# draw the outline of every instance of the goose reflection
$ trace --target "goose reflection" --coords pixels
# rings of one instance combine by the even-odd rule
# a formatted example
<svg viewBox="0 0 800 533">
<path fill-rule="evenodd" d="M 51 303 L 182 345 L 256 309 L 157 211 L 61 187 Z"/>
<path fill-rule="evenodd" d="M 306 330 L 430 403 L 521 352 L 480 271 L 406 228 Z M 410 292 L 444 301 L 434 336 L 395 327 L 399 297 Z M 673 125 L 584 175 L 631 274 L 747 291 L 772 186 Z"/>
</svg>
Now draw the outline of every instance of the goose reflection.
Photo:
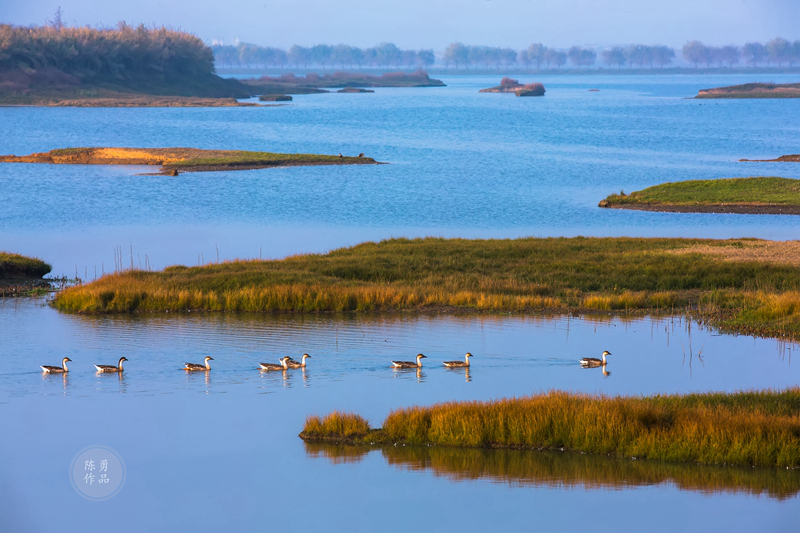
<svg viewBox="0 0 800 533">
<path fill-rule="evenodd" d="M 460 368 L 456 367 L 446 367 L 446 371 L 453 373 L 459 374 L 463 371 L 465 379 L 467 383 L 471 382 L 471 373 L 470 375 L 471 370 L 470 366 L 464 366 Z"/>
<path fill-rule="evenodd" d="M 260 372 L 261 378 L 277 385 L 278 376 L 280 376 L 280 382 L 284 388 L 290 388 L 292 384 L 292 372 L 287 371 L 287 368 L 279 371 L 264 371 Z M 304 376 L 303 378 L 305 381 L 305 372 L 303 372 Z"/>
</svg>

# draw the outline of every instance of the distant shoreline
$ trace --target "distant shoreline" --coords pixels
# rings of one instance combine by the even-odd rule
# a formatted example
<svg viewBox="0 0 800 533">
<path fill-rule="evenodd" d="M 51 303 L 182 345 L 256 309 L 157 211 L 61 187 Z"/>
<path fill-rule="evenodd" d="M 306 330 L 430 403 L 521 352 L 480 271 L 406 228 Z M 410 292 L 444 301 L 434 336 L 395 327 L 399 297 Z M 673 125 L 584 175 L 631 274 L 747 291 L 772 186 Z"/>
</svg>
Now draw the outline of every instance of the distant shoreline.
<svg viewBox="0 0 800 533">
<path fill-rule="evenodd" d="M 427 70 L 428 74 L 433 76 L 464 75 L 485 75 L 489 76 L 508 75 L 618 75 L 626 76 L 634 75 L 651 75 L 698 74 L 702 75 L 761 74 L 800 74 L 800 67 L 776 67 L 704 68 L 685 67 L 659 68 L 601 68 L 581 69 L 575 68 L 553 69 L 526 69 L 514 67 L 498 69 L 466 69 L 432 68 Z M 315 73 L 320 75 L 333 73 L 335 69 L 305 68 L 288 68 L 284 69 L 272 68 L 235 69 L 229 68 L 217 68 L 217 74 L 223 77 L 237 75 L 257 76 L 267 74 L 271 75 Z M 351 71 L 366 74 L 378 75 L 390 72 L 397 72 L 398 68 L 386 69 L 368 69 Z"/>
</svg>

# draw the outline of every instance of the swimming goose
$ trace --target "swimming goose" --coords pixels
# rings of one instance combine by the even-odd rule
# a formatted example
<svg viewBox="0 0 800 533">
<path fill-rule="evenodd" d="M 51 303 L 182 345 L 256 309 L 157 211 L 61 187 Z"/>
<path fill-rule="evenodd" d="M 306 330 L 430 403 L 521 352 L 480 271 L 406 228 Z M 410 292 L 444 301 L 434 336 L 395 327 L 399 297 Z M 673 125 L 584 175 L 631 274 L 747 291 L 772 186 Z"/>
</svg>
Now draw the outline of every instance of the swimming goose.
<svg viewBox="0 0 800 533">
<path fill-rule="evenodd" d="M 54 366 L 46 366 L 48 365 L 41 366 L 43 372 L 48 373 L 64 373 L 68 372 L 68 369 L 66 363 L 73 361 L 69 358 L 65 356 L 62 360 L 62 367 Z"/>
<path fill-rule="evenodd" d="M 580 361 L 580 365 L 586 367 L 597 367 L 606 365 L 606 357 L 613 354 L 605 350 L 602 354 L 602 360 L 597 358 L 582 358 Z"/>
<path fill-rule="evenodd" d="M 209 362 L 211 360 L 215 360 L 211 357 L 207 355 L 204 359 L 204 365 L 192 363 L 184 363 L 184 370 L 189 371 L 206 371 L 211 369 Z"/>
<path fill-rule="evenodd" d="M 312 357 L 306 353 L 302 357 L 302 362 L 298 362 L 294 360 L 289 356 L 286 361 L 286 366 L 293 369 L 302 368 L 306 368 L 306 359 Z"/>
<path fill-rule="evenodd" d="M 122 373 L 124 369 L 123 368 L 123 362 L 129 360 L 125 357 L 120 357 L 119 361 L 117 366 L 111 365 L 95 365 L 97 372 L 104 373 Z"/>
<path fill-rule="evenodd" d="M 264 363 L 259 363 L 260 369 L 262 370 L 269 371 L 284 370 L 288 369 L 287 361 L 291 358 L 287 356 L 280 359 L 280 364 Z"/>
<path fill-rule="evenodd" d="M 423 354 L 418 354 L 416 357 L 416 362 L 402 361 L 392 361 L 392 367 L 397 369 L 410 368 L 421 368 L 422 364 L 421 359 L 427 357 Z"/>
<path fill-rule="evenodd" d="M 443 362 L 444 366 L 450 368 L 454 368 L 469 367 L 470 363 L 469 358 L 473 356 L 471 353 L 467 352 L 465 356 L 465 361 L 449 361 Z"/>
</svg>

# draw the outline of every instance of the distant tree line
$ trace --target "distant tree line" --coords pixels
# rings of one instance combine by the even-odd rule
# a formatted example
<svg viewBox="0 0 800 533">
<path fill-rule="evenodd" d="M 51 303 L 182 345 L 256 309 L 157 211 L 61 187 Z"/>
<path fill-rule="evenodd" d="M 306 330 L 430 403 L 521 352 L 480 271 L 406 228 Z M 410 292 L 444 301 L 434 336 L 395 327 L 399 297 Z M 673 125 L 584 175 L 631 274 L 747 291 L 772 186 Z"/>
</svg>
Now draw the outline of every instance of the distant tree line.
<svg viewBox="0 0 800 533">
<path fill-rule="evenodd" d="M 375 47 L 363 49 L 342 44 L 338 45 L 293 46 L 288 50 L 243 43 L 233 46 L 212 45 L 217 64 L 222 67 L 325 68 L 430 68 L 435 62 L 446 68 L 463 69 L 507 69 L 512 67 L 560 69 L 568 65 L 579 68 L 588 68 L 599 64 L 614 68 L 664 68 L 672 65 L 676 59 L 676 50 L 668 46 L 634 44 L 597 49 L 588 47 L 573 46 L 566 49 L 549 48 L 541 43 L 535 43 L 522 50 L 498 47 L 466 45 L 456 41 L 447 47 L 441 57 L 436 58 L 432 50 L 402 50 L 392 43 L 384 43 Z M 793 65 L 800 64 L 800 40 L 791 43 L 781 37 L 764 44 L 753 42 L 740 46 L 707 46 L 698 41 L 691 41 L 682 48 L 682 59 L 695 66 L 731 67 L 739 64 L 752 66 Z"/>
<path fill-rule="evenodd" d="M 770 66 L 774 64 L 780 66 L 786 64 L 791 67 L 800 63 L 800 39 L 792 43 L 782 38 L 776 38 L 766 43 L 750 42 L 741 47 L 733 45 L 718 47 L 705 45 L 701 42 L 696 40 L 688 43 L 682 48 L 682 54 L 685 60 L 697 66 L 702 65 L 709 67 L 715 65 L 722 67 L 726 65 L 730 67 L 737 64 L 741 61 L 752 66 L 756 66 L 760 64 Z"/>
<path fill-rule="evenodd" d="M 202 40 L 191 34 L 162 27 L 129 26 L 122 22 L 115 29 L 98 29 L 86 27 L 65 27 L 61 21 L 59 11 L 55 21 L 45 26 L 23 27 L 0 24 L 0 72 L 55 69 L 83 79 L 98 79 L 121 80 L 147 76 L 179 73 L 187 76 L 210 75 L 214 73 L 214 56 L 212 51 Z"/>
<path fill-rule="evenodd" d="M 294 67 L 349 68 L 360 67 L 397 68 L 426 68 L 434 64 L 435 58 L 432 50 L 402 50 L 392 43 L 384 43 L 374 47 L 364 49 L 343 44 L 333 46 L 322 44 L 309 47 L 294 45 L 288 51 L 278 48 L 260 46 L 248 43 L 241 43 L 237 45 L 218 45 L 212 46 L 218 65 L 230 67 L 261 67 L 284 68 L 288 66 Z"/>
</svg>

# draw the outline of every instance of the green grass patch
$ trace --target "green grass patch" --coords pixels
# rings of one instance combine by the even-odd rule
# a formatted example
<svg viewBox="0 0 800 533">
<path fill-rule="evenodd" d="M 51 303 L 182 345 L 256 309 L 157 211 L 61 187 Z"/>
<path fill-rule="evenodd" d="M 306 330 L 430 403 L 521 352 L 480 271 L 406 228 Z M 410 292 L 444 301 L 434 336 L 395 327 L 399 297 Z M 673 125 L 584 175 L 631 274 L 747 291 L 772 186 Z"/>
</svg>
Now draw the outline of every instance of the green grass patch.
<svg viewBox="0 0 800 533">
<path fill-rule="evenodd" d="M 160 272 L 130 271 L 107 275 L 96 281 L 59 292 L 53 304 L 62 311 L 88 313 L 172 312 L 196 310 L 238 312 L 364 312 L 437 310 L 442 308 L 482 312 L 596 311 L 664 313 L 690 312 L 714 325 L 746 333 L 792 337 L 800 337 L 800 265 L 776 262 L 773 257 L 784 243 L 750 240 L 727 240 L 575 237 L 564 238 L 497 240 L 439 239 L 394 239 L 336 250 L 326 254 L 309 254 L 268 261 L 234 261 L 197 267 L 173 266 Z M 724 254 L 748 253 L 752 250 L 767 250 L 753 260 L 725 260 Z M 797 254 L 789 247 L 788 256 Z"/>
<path fill-rule="evenodd" d="M 52 266 L 39 259 L 11 253 L 0 251 L 0 277 L 16 277 L 41 278 L 52 271 Z"/>
<path fill-rule="evenodd" d="M 338 424 L 322 425 L 317 417 L 309 417 L 300 436 L 304 439 L 348 442 L 356 444 L 402 444 L 479 448 L 505 447 L 512 448 L 560 449 L 625 458 L 636 458 L 715 465 L 728 465 L 800 468 L 800 387 L 781 391 L 754 391 L 731 393 L 613 397 L 555 391 L 526 397 L 479 402 L 447 402 L 425 407 L 403 408 L 390 412 L 380 429 L 343 434 L 336 431 Z M 361 419 L 358 415 L 335 413 L 340 420 Z"/>
<path fill-rule="evenodd" d="M 605 199 L 609 206 L 642 204 L 653 205 L 683 205 L 687 206 L 700 205 L 738 204 L 755 205 L 783 205 L 800 206 L 800 180 L 777 177 L 753 177 L 704 180 L 694 180 L 665 183 L 627 194 L 612 194 Z"/>
</svg>

